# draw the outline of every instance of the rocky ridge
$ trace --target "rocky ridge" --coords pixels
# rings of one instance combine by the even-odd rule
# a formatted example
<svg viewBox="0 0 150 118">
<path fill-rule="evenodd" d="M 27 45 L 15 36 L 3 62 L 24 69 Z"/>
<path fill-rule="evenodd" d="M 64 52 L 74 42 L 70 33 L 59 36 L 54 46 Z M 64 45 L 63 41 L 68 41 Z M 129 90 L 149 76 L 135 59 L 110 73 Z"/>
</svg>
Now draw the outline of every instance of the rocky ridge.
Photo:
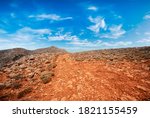
<svg viewBox="0 0 150 118">
<path fill-rule="evenodd" d="M 17 48 L 5 50 L 1 50 L 0 53 L 0 68 L 1 68 L 9 63 L 13 62 L 19 59 L 24 56 L 29 55 L 44 53 L 48 53 L 47 52 L 52 54 L 53 53 L 58 54 L 62 53 L 66 53 L 67 52 L 63 49 L 60 49 L 53 46 L 52 46 L 48 48 L 44 48 L 35 50 L 28 50 L 21 48 Z"/>
</svg>

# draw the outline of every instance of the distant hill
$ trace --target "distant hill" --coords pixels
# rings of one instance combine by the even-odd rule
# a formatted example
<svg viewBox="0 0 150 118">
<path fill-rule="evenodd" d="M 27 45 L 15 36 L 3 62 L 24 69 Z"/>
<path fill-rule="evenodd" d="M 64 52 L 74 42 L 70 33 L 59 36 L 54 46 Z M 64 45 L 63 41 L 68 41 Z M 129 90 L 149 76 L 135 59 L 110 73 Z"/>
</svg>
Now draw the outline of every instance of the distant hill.
<svg viewBox="0 0 150 118">
<path fill-rule="evenodd" d="M 0 68 L 4 66 L 8 63 L 13 62 L 11 61 L 15 61 L 19 59 L 24 56 L 33 54 L 46 53 L 63 53 L 67 52 L 63 49 L 60 49 L 53 46 L 52 47 L 39 49 L 31 51 L 32 50 L 28 50 L 21 48 L 17 48 L 4 50 L 0 50 Z"/>
<path fill-rule="evenodd" d="M 30 54 L 31 52 L 31 51 L 21 48 L 13 48 L 15 49 L 1 50 L 0 53 L 0 68 L 4 66 L 6 64 L 12 61 L 15 61 L 26 55 Z"/>
<path fill-rule="evenodd" d="M 45 53 L 49 52 L 50 53 L 66 53 L 67 51 L 63 49 L 58 48 L 53 46 L 52 46 L 48 48 L 43 48 L 32 51 L 32 53 Z"/>
<path fill-rule="evenodd" d="M 130 60 L 135 60 L 150 59 L 150 47 L 136 47 L 132 48 L 126 48 L 112 49 L 96 50 L 81 52 L 75 53 L 71 55 L 77 60 L 94 60 L 92 59 L 101 60 L 121 60 L 125 59 Z"/>
</svg>

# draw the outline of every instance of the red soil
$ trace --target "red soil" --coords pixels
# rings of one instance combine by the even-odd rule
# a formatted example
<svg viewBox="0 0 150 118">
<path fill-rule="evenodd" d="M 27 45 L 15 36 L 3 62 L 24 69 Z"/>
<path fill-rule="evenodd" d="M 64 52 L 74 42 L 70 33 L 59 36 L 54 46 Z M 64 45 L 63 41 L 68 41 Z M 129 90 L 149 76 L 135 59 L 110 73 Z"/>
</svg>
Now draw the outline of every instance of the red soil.
<svg viewBox="0 0 150 118">
<path fill-rule="evenodd" d="M 29 82 L 28 79 L 18 80 L 23 86 L 18 89 L 8 89 L 0 90 L 0 95 L 4 95 L 11 92 L 10 96 L 6 96 L 5 100 L 66 100 L 120 100 L 146 100 L 150 98 L 150 71 L 147 65 L 150 65 L 150 60 L 142 61 L 130 61 L 126 60 L 118 61 L 98 60 L 84 61 L 77 61 L 71 57 L 71 54 L 64 54 L 58 56 L 55 62 L 57 66 L 53 70 L 55 75 L 52 79 L 52 81 L 46 84 L 43 84 L 40 79 L 39 75 L 34 76 L 35 82 Z M 32 92 L 26 95 L 21 98 L 16 97 L 19 92 L 23 90 L 28 87 L 32 87 Z M 5 74 L 0 73 L 0 81 L 1 82 L 7 81 L 8 79 Z M 45 71 L 49 71 L 48 69 Z"/>
</svg>

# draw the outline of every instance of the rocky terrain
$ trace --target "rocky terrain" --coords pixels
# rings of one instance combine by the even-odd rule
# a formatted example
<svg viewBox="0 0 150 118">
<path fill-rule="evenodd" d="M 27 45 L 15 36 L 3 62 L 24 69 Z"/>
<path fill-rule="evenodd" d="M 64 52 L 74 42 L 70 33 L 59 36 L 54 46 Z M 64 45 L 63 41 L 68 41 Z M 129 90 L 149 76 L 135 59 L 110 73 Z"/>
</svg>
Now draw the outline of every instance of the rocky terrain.
<svg viewBox="0 0 150 118">
<path fill-rule="evenodd" d="M 32 50 L 28 50 L 21 48 L 17 48 L 5 50 L 1 50 L 0 53 L 0 68 L 1 68 L 9 63 L 13 62 L 19 59 L 24 56 L 29 55 L 44 53 L 47 53 L 48 52 L 52 54 L 53 53 L 65 53 L 66 51 L 62 49 L 57 48 L 53 46 L 49 48 L 45 48 L 34 50 L 30 51 Z"/>
<path fill-rule="evenodd" d="M 24 56 L 29 54 L 30 52 L 30 51 L 25 49 L 19 48 L 14 48 L 16 49 L 1 50 L 0 53 L 0 68 L 4 66 L 8 63 L 14 61 L 15 61 Z"/>
<path fill-rule="evenodd" d="M 1 63 L 5 63 L 5 66 L 1 66 L 0 73 L 0 100 L 49 100 L 53 101 L 80 100 L 119 100 L 117 101 L 126 100 L 150 100 L 150 47 L 149 47 L 118 49 L 104 50 L 90 51 L 78 53 L 69 53 L 64 50 L 53 47 L 49 48 L 30 51 L 25 50 L 25 52 L 20 56 L 13 59 L 10 53 L 4 51 L 0 52 Z M 4 61 L 3 57 L 7 57 L 9 61 Z"/>
</svg>

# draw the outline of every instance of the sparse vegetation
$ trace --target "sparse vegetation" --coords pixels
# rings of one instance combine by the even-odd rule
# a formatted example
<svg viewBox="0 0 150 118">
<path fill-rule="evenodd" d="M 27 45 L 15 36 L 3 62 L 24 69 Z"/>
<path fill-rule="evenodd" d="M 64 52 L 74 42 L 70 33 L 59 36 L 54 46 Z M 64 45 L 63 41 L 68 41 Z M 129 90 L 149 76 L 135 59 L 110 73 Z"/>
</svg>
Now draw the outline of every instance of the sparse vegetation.
<svg viewBox="0 0 150 118">
<path fill-rule="evenodd" d="M 147 46 L 143 48 L 138 48 L 116 49 L 104 50 L 81 52 L 82 53 L 50 54 L 49 49 L 43 52 L 44 51 L 39 49 L 40 53 L 37 52 L 33 54 L 27 55 L 22 58 L 16 55 L 16 60 L 11 63 L 7 64 L 1 68 L 0 73 L 1 82 L 0 85 L 0 100 L 48 100 L 53 99 L 52 97 L 57 100 L 113 100 L 141 100 L 146 97 L 149 98 L 150 82 L 149 80 L 150 76 L 149 69 L 150 71 L 150 51 Z M 128 94 L 129 92 L 133 92 L 131 96 L 123 94 L 124 90 Z M 131 91 L 132 86 L 137 93 L 134 94 L 135 91 Z M 134 95 L 140 92 L 140 95 L 137 97 Z M 21 58 L 18 61 L 17 58 Z M 121 92 L 123 96 L 120 96 Z M 100 95 L 103 98 L 99 98 Z M 149 101 L 150 99 L 144 99 Z M 139 88 L 136 87 L 139 85 Z M 109 94 L 109 97 L 106 95 Z M 106 92 L 102 92 L 102 90 Z"/>
<path fill-rule="evenodd" d="M 52 72 L 46 72 L 48 73 L 43 73 L 40 78 L 44 84 L 49 83 L 52 79 L 52 78 L 54 75 L 54 73 Z"/>
<path fill-rule="evenodd" d="M 143 99 L 142 101 L 150 101 L 150 98 L 145 98 L 147 99 Z"/>
<path fill-rule="evenodd" d="M 89 51 L 78 53 L 76 53 L 72 54 L 72 58 L 77 61 L 82 61 L 87 60 L 85 61 L 96 60 L 122 60 L 124 59 L 132 61 L 136 60 L 149 59 L 150 59 L 150 54 L 149 47 L 143 47 L 139 48 L 133 48 L 117 49 L 101 50 Z"/>
<path fill-rule="evenodd" d="M 4 83 L 0 83 L 0 90 L 4 89 L 6 87 Z"/>
<path fill-rule="evenodd" d="M 15 61 L 19 59 L 25 55 L 22 54 L 17 54 L 19 55 L 14 55 L 13 59 L 11 60 Z"/>
<path fill-rule="evenodd" d="M 14 82 L 13 82 L 11 86 L 12 89 L 19 89 L 22 85 L 20 83 Z"/>
<path fill-rule="evenodd" d="M 56 63 L 52 63 L 52 68 L 54 68 L 58 65 Z"/>
<path fill-rule="evenodd" d="M 9 98 L 13 96 L 12 94 L 6 93 L 8 94 L 4 93 L 6 94 L 0 95 L 0 100 L 4 101 L 9 100 Z"/>
<path fill-rule="evenodd" d="M 30 87 L 23 90 L 24 91 L 19 92 L 17 98 L 19 98 L 19 99 L 23 97 L 32 92 L 32 88 Z"/>
<path fill-rule="evenodd" d="M 23 79 L 23 75 L 21 74 L 17 74 L 13 76 L 12 75 L 11 79 L 18 80 Z"/>
</svg>

